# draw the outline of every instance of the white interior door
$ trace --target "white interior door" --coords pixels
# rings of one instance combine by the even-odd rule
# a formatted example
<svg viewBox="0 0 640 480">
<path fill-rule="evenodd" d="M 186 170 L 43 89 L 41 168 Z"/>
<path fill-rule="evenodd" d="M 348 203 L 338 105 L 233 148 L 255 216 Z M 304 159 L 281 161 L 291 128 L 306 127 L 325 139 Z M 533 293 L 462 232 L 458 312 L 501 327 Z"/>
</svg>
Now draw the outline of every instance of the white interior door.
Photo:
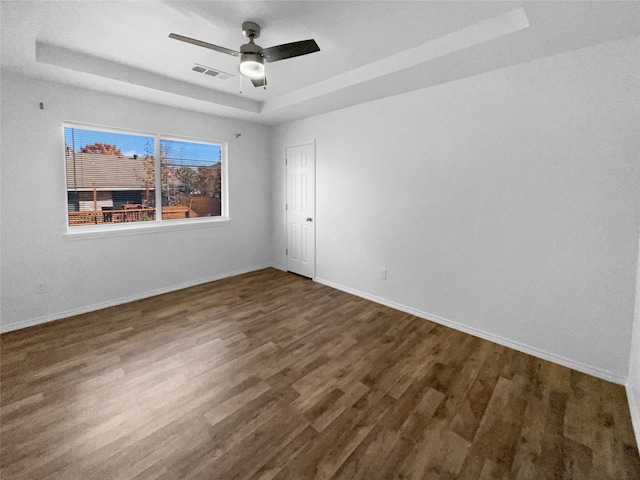
<svg viewBox="0 0 640 480">
<path fill-rule="evenodd" d="M 287 235 L 287 270 L 311 278 L 315 276 L 315 172 L 314 143 L 286 147 L 286 174 L 287 196 L 286 213 Z"/>
</svg>

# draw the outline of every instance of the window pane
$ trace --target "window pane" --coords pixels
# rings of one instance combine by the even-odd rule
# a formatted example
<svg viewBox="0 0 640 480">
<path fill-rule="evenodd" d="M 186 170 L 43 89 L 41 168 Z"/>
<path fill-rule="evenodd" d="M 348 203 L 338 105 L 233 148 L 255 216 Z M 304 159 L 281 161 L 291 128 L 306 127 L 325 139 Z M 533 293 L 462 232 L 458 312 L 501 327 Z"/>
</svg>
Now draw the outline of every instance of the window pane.
<svg viewBox="0 0 640 480">
<path fill-rule="evenodd" d="M 216 144 L 198 143 L 183 141 L 160 139 L 160 146 L 162 188 L 162 220 L 172 219 L 221 216 L 222 183 L 222 146 Z"/>
<path fill-rule="evenodd" d="M 74 226 L 155 220 L 155 174 L 154 137 L 64 127 L 69 226 Z"/>
</svg>

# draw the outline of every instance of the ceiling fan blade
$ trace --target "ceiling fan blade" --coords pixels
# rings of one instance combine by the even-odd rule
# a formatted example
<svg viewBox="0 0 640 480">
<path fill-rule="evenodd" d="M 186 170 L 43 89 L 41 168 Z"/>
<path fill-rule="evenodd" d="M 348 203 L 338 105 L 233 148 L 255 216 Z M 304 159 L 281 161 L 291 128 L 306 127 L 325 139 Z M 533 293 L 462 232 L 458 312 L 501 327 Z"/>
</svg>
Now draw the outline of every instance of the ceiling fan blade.
<svg viewBox="0 0 640 480">
<path fill-rule="evenodd" d="M 251 78 L 251 82 L 253 83 L 254 87 L 261 87 L 266 86 L 267 82 L 266 77 L 267 76 L 260 78 Z"/>
<path fill-rule="evenodd" d="M 320 51 L 320 49 L 314 39 L 306 40 L 289 43 L 263 49 L 261 53 L 264 58 L 267 62 L 272 62 L 294 57 L 308 54 Z"/>
<path fill-rule="evenodd" d="M 224 47 L 219 46 L 199 40 L 177 34 L 172 33 L 168 36 L 170 38 L 192 44 L 198 46 L 206 48 L 223 53 L 238 57 L 241 53 Z"/>
</svg>

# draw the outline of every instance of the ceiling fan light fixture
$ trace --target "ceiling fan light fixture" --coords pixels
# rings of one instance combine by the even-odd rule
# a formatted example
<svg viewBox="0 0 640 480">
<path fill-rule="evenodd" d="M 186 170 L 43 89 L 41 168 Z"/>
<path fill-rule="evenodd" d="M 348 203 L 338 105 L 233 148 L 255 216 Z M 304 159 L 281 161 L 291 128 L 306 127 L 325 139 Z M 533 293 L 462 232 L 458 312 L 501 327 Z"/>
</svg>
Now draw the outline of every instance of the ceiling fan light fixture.
<svg viewBox="0 0 640 480">
<path fill-rule="evenodd" d="M 251 78 L 263 78 L 265 75 L 264 59 L 261 55 L 257 53 L 243 53 L 241 57 L 240 70 L 242 74 Z"/>
</svg>

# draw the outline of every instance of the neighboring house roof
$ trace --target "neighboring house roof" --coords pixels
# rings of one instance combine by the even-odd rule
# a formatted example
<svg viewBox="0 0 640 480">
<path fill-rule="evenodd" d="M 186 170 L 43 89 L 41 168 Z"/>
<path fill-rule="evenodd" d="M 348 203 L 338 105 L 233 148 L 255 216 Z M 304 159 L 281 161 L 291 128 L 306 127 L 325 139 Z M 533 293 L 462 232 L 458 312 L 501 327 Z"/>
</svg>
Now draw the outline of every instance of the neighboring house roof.
<svg viewBox="0 0 640 480">
<path fill-rule="evenodd" d="M 67 189 L 73 191 L 93 190 L 95 182 L 95 190 L 146 190 L 145 182 L 148 182 L 148 190 L 154 190 L 154 178 L 146 170 L 144 161 L 140 158 L 135 159 L 131 157 L 111 155 L 82 153 L 78 152 L 74 154 L 69 152 L 66 156 Z"/>
</svg>

